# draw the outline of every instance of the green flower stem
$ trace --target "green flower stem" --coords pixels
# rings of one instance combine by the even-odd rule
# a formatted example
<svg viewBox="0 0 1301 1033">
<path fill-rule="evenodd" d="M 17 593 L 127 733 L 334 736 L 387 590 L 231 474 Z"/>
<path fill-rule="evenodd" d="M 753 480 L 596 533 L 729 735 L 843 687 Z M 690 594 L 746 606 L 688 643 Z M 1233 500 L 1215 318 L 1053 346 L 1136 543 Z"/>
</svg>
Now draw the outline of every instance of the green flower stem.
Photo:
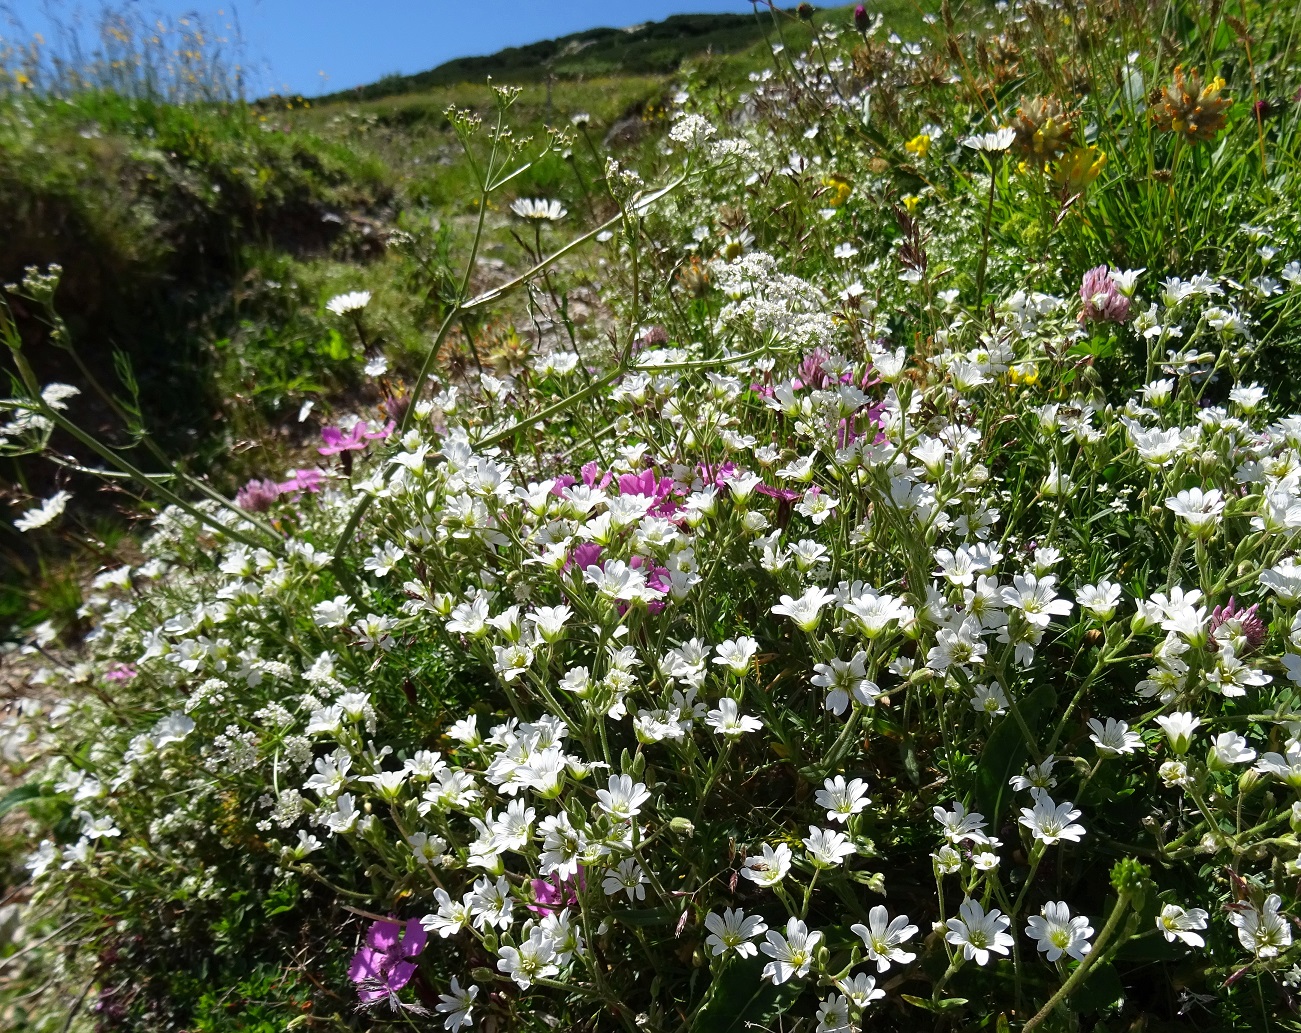
<svg viewBox="0 0 1301 1033">
<path fill-rule="evenodd" d="M 1039 1012 L 1034 1015 L 1022 1028 L 1021 1033 L 1029 1033 L 1043 1024 L 1056 1008 L 1061 1003 L 1082 984 L 1096 962 L 1101 958 L 1103 950 L 1120 925 L 1131 904 L 1131 895 L 1122 890 L 1103 928 L 1094 943 L 1092 950 L 1076 968 L 1067 980 Z"/>
</svg>

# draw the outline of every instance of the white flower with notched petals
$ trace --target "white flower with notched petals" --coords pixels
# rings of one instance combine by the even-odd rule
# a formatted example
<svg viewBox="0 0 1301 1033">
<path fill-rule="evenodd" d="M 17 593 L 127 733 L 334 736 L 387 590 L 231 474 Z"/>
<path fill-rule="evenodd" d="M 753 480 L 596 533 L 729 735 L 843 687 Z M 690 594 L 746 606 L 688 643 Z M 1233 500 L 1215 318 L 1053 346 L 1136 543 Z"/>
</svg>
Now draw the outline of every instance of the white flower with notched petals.
<svg viewBox="0 0 1301 1033">
<path fill-rule="evenodd" d="M 616 821 L 629 821 L 638 814 L 644 805 L 650 798 L 650 792 L 644 784 L 636 782 L 629 775 L 617 775 L 610 778 L 606 789 L 597 790 L 597 807 Z"/>
<path fill-rule="evenodd" d="M 825 781 L 823 788 L 815 792 L 815 803 L 825 809 L 829 821 L 844 823 L 851 817 L 863 811 L 871 801 L 866 795 L 867 785 L 861 778 L 856 778 L 847 783 L 844 777 L 839 775 Z"/>
<path fill-rule="evenodd" d="M 445 1030 L 452 1031 L 473 1025 L 472 1009 L 479 992 L 479 987 L 472 984 L 462 989 L 456 976 L 452 976 L 448 994 L 439 994 L 440 1000 L 435 1007 L 436 1012 L 445 1016 L 443 1024 Z"/>
<path fill-rule="evenodd" d="M 813 586 L 797 599 L 783 594 L 779 603 L 771 608 L 772 613 L 781 616 L 788 616 L 802 631 L 811 632 L 818 626 L 822 609 L 827 603 L 834 600 L 834 596 L 818 586 Z"/>
<path fill-rule="evenodd" d="M 992 952 L 1007 955 L 1013 944 L 1013 938 L 1006 931 L 1010 925 L 1010 919 L 997 909 L 986 912 L 977 901 L 967 898 L 959 907 L 959 917 L 947 920 L 946 941 L 961 948 L 966 960 L 974 960 L 981 966 L 988 964 Z"/>
<path fill-rule="evenodd" d="M 793 978 L 803 978 L 808 974 L 818 945 L 822 938 L 822 932 L 815 930 L 809 931 L 805 923 L 792 916 L 788 921 L 785 935 L 772 929 L 767 932 L 766 942 L 760 945 L 760 949 L 773 960 L 765 965 L 762 976 L 776 985 Z"/>
<path fill-rule="evenodd" d="M 1079 841 L 1086 832 L 1084 827 L 1073 822 L 1083 813 L 1075 808 L 1071 802 L 1055 803 L 1046 791 L 1035 788 L 1032 792 L 1034 799 L 1034 807 L 1021 809 L 1020 823 L 1030 829 L 1035 839 L 1051 846 L 1061 840 Z"/>
<path fill-rule="evenodd" d="M 867 925 L 853 924 L 850 930 L 863 940 L 868 960 L 876 963 L 878 973 L 883 973 L 893 964 L 904 965 L 914 960 L 917 954 L 904 951 L 901 946 L 917 934 L 918 927 L 910 923 L 907 915 L 901 915 L 891 919 L 884 905 L 876 905 L 869 912 L 869 921 Z"/>
<path fill-rule="evenodd" d="M 1259 958 L 1275 957 L 1292 943 L 1291 929 L 1288 917 L 1280 913 L 1281 899 L 1278 894 L 1269 894 L 1259 911 L 1254 907 L 1234 911 L 1230 917 L 1231 924 L 1237 928 L 1239 939 L 1243 947 Z"/>
<path fill-rule="evenodd" d="M 775 849 L 767 843 L 762 845 L 762 854 L 751 854 L 746 858 L 740 874 L 760 887 L 771 887 L 782 881 L 791 868 L 792 851 L 786 843 L 780 843 Z"/>
<path fill-rule="evenodd" d="M 1186 909 L 1176 904 L 1165 904 L 1156 919 L 1156 926 L 1167 941 L 1173 943 L 1177 939 L 1190 946 L 1201 947 L 1206 943 L 1198 931 L 1207 929 L 1208 912 L 1199 908 Z"/>
<path fill-rule="evenodd" d="M 833 868 L 842 865 L 845 858 L 856 853 L 856 848 L 846 835 L 836 830 L 819 828 L 809 825 L 809 836 L 802 841 L 815 867 Z"/>
<path fill-rule="evenodd" d="M 1056 963 L 1064 954 L 1078 961 L 1082 961 L 1092 948 L 1089 937 L 1093 935 L 1093 930 L 1085 916 L 1072 917 L 1065 901 L 1048 902 L 1043 908 L 1042 915 L 1029 917 L 1025 932 L 1028 937 L 1036 940 L 1037 950 L 1045 954 L 1047 962 Z"/>
<path fill-rule="evenodd" d="M 955 844 L 965 840 L 982 843 L 986 838 L 984 831 L 986 824 L 983 814 L 976 812 L 968 812 L 960 801 L 954 801 L 951 811 L 939 806 L 933 807 L 933 817 L 943 828 L 944 834 L 948 841 Z"/>
<path fill-rule="evenodd" d="M 360 311 L 368 305 L 372 296 L 370 291 L 355 291 L 334 296 L 327 302 L 326 307 L 328 311 L 337 316 L 341 316 L 351 313 Z"/>
<path fill-rule="evenodd" d="M 730 950 L 742 957 L 757 956 L 758 947 L 751 941 L 767 932 L 767 926 L 760 915 L 748 915 L 741 909 L 726 908 L 721 916 L 711 912 L 706 916 L 704 924 L 710 934 L 706 939 L 706 945 L 713 956 L 719 956 Z"/>
<path fill-rule="evenodd" d="M 757 731 L 763 727 L 763 722 L 758 718 L 740 714 L 738 702 L 726 697 L 719 701 L 718 707 L 709 711 L 705 718 L 705 723 L 717 733 L 729 739 L 736 738 L 748 732 Z"/>
<path fill-rule="evenodd" d="M 629 901 L 645 900 L 645 885 L 647 881 L 643 870 L 634 858 L 624 858 L 616 868 L 606 870 L 602 883 L 603 892 L 610 897 L 621 892 L 625 893 Z"/>
<path fill-rule="evenodd" d="M 1103 756 L 1116 756 L 1133 752 L 1142 745 L 1142 740 L 1138 733 L 1131 731 L 1127 723 L 1113 718 L 1107 718 L 1104 724 L 1096 718 L 1091 718 L 1088 723 L 1092 731 L 1090 738 L 1094 743 L 1099 754 Z"/>
</svg>

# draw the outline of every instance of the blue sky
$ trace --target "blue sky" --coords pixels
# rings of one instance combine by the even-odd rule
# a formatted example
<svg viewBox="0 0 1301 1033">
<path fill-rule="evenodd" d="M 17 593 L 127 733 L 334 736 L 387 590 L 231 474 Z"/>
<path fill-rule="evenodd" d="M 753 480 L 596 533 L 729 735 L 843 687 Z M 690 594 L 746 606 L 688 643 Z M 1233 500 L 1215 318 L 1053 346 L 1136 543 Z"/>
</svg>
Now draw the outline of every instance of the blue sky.
<svg viewBox="0 0 1301 1033">
<path fill-rule="evenodd" d="M 599 26 L 625 26 L 678 13 L 751 12 L 750 0 L 337 0 L 243 0 L 233 3 L 210 0 L 130 0 L 109 5 L 176 17 L 196 11 L 210 27 L 224 29 L 238 18 L 254 95 L 274 91 L 313 95 L 371 82 L 389 73 L 414 73 L 455 57 L 477 55 Z M 91 0 L 0 0 L 0 12 L 11 13 L 28 33 L 50 30 L 49 10 L 66 22 L 77 14 L 89 25 L 102 5 Z M 0 36 L 14 38 L 14 29 L 0 18 Z"/>
</svg>

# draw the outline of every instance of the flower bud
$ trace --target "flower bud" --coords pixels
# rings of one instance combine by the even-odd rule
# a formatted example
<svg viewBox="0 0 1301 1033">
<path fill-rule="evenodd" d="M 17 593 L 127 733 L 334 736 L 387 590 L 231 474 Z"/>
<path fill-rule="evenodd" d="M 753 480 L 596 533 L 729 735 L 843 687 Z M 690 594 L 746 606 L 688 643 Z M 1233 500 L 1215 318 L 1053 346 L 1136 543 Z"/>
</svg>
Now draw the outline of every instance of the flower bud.
<svg viewBox="0 0 1301 1033">
<path fill-rule="evenodd" d="M 477 967 L 472 969 L 470 975 L 476 981 L 482 983 L 490 983 L 494 981 L 496 977 L 496 973 L 485 967 Z"/>
<path fill-rule="evenodd" d="M 796 13 L 801 20 L 808 21 L 812 20 L 814 13 L 814 8 L 812 4 L 805 2 L 798 4 Z"/>
<path fill-rule="evenodd" d="M 670 829 L 676 834 L 688 839 L 695 834 L 695 826 L 690 820 L 680 816 L 671 819 L 669 823 Z"/>
<path fill-rule="evenodd" d="M 862 33 L 866 33 L 871 23 L 870 17 L 864 5 L 860 4 L 854 8 L 853 15 L 853 19 L 856 30 Z"/>
</svg>

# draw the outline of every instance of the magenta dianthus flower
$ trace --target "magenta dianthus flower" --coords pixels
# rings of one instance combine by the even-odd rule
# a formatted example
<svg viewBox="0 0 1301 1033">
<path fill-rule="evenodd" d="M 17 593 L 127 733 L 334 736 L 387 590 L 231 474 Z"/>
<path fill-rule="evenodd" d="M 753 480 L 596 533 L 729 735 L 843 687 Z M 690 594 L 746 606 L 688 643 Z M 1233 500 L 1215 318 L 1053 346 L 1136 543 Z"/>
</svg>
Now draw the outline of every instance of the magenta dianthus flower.
<svg viewBox="0 0 1301 1033">
<path fill-rule="evenodd" d="M 427 940 L 427 933 L 417 918 L 411 918 L 404 927 L 396 920 L 375 921 L 367 932 L 366 944 L 353 958 L 348 971 L 349 978 L 358 985 L 359 998 L 365 1005 L 385 999 L 406 985 L 416 973 L 417 965 L 414 959 L 422 952 Z"/>
</svg>

